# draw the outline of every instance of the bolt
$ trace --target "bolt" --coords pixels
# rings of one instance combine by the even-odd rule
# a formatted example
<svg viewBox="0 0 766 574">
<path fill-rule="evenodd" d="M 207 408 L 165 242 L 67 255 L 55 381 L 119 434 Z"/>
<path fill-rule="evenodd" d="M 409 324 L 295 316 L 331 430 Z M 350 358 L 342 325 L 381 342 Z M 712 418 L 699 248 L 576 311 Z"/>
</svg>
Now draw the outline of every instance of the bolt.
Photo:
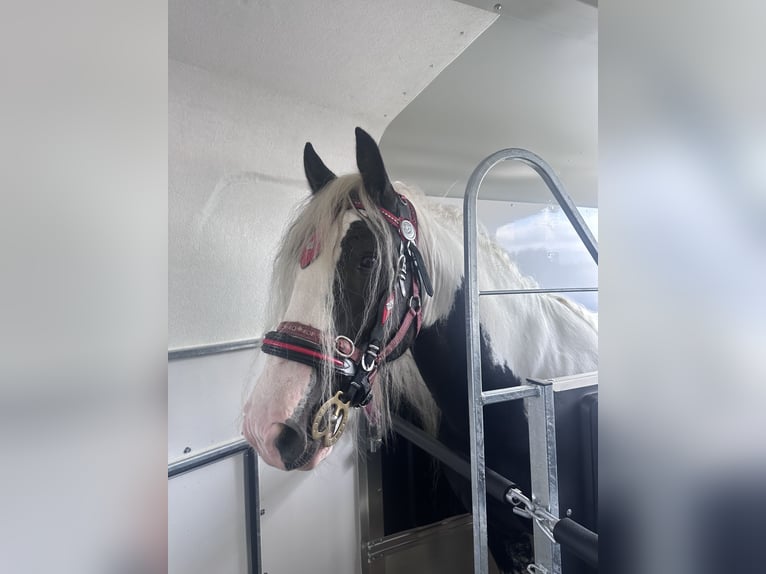
<svg viewBox="0 0 766 574">
<path fill-rule="evenodd" d="M 187 446 L 187 447 L 184 448 L 183 453 L 186 454 L 190 453 L 191 452 L 191 448 Z"/>
<path fill-rule="evenodd" d="M 498 3 L 494 5 L 493 8 L 496 12 L 500 12 L 502 9 L 502 4 Z"/>
<path fill-rule="evenodd" d="M 261 516 L 265 515 L 266 511 L 265 509 L 260 509 L 260 514 Z M 265 572 L 264 574 L 266 574 Z"/>
<path fill-rule="evenodd" d="M 567 517 L 571 517 L 573 513 L 572 509 L 570 508 L 566 510 L 566 515 Z"/>
</svg>

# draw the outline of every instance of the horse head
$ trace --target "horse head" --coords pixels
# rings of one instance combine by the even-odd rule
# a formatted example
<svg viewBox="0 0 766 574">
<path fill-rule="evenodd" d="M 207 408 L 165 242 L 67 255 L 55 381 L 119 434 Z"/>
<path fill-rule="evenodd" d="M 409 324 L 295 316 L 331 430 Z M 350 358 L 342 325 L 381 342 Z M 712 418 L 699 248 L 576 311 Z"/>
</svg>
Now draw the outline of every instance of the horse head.
<svg viewBox="0 0 766 574">
<path fill-rule="evenodd" d="M 309 142 L 304 149 L 304 169 L 312 194 L 285 233 L 274 267 L 270 305 L 272 330 L 265 334 L 262 345 L 263 367 L 244 409 L 243 433 L 266 463 L 285 470 L 314 468 L 327 455 L 344 430 L 353 407 L 372 409 L 371 400 L 380 401 L 382 371 L 410 347 L 421 326 L 423 297 L 433 291 L 418 244 L 418 216 L 409 200 L 396 192 L 386 172 L 378 146 L 369 134 L 356 128 L 356 157 L 359 174 L 337 177 L 321 160 Z"/>
</svg>

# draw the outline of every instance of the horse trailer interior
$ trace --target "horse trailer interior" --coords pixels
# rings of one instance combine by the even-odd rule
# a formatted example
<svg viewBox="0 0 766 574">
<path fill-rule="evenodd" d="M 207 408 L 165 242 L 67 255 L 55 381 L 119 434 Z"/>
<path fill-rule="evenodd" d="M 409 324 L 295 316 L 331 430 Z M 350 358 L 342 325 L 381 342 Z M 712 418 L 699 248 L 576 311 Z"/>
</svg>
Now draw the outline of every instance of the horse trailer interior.
<svg viewBox="0 0 766 574">
<path fill-rule="evenodd" d="M 449 452 L 442 456 L 405 407 L 393 421 L 393 434 L 381 436 L 353 409 L 363 441 L 345 433 L 326 460 L 310 472 L 287 472 L 268 466 L 242 436 L 243 406 L 262 365 L 258 359 L 268 323 L 269 283 L 273 262 L 288 220 L 309 193 L 301 161 L 305 143 L 310 141 L 338 174 L 356 172 L 352 133 L 360 125 L 378 142 L 390 177 L 415 186 L 436 203 L 464 210 L 467 224 L 465 252 L 467 270 L 476 244 L 477 224 L 536 285 L 533 289 L 483 295 L 521 298 L 547 291 L 598 314 L 598 254 L 597 141 L 598 11 L 595 0 L 527 0 L 486 2 L 469 0 L 295 2 L 171 0 L 169 4 L 169 222 L 168 515 L 169 572 L 174 574 L 239 573 L 280 574 L 305 572 L 365 574 L 496 572 L 471 496 L 484 489 L 483 455 L 473 462 L 474 491 L 462 499 L 450 487 Z M 549 538 L 539 520 L 547 511 L 558 528 L 569 518 L 592 534 L 597 532 L 598 372 L 526 381 L 510 393 L 481 391 L 481 373 L 470 372 L 479 348 L 479 283 L 466 272 L 468 325 L 476 324 L 473 346 L 453 350 L 467 356 L 466 391 L 473 399 L 472 418 L 505 398 L 523 401 L 529 428 L 532 509 L 516 500 L 508 508 L 535 523 L 531 572 L 574 574 L 597 571 L 581 556 Z M 472 440 L 483 450 L 483 429 L 472 419 Z"/>
</svg>

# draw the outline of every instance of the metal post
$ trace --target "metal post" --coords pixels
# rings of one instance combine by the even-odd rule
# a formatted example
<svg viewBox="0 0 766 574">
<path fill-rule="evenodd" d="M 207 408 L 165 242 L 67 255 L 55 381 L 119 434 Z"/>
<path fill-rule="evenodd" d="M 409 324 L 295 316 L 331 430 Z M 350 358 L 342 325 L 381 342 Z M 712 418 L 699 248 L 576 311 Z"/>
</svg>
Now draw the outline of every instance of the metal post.
<svg viewBox="0 0 766 574">
<path fill-rule="evenodd" d="M 497 152 L 487 157 L 478 165 L 469 178 L 464 199 L 464 247 L 466 303 L 466 344 L 468 375 L 470 381 L 469 398 L 469 409 L 472 471 L 471 475 L 472 493 L 474 559 L 474 574 L 486 574 L 488 570 L 485 461 L 484 456 L 484 434 L 480 334 L 480 317 L 478 275 L 478 238 L 476 208 L 479 188 L 486 174 L 498 163 L 505 160 L 518 160 L 532 167 L 543 180 L 554 196 L 593 259 L 598 264 L 598 250 L 597 243 L 576 207 L 551 168 L 542 158 L 524 149 L 509 148 Z"/>
<path fill-rule="evenodd" d="M 357 462 L 359 518 L 359 524 L 361 543 L 361 574 L 385 574 L 386 567 L 385 560 L 377 560 L 371 553 L 371 547 L 378 541 L 384 538 L 382 480 L 382 459 L 377 429 L 364 417 L 359 424 L 364 425 L 364 437 L 369 440 L 369 449 L 358 449 Z"/>
<path fill-rule="evenodd" d="M 529 383 L 540 385 L 541 393 L 539 397 L 525 399 L 527 408 L 529 429 L 531 484 L 533 502 L 547 508 L 552 516 L 559 517 L 558 477 L 554 399 L 554 389 L 551 381 L 537 381 L 530 378 Z M 535 522 L 533 529 L 535 563 L 545 567 L 550 574 L 561 574 L 561 559 L 560 546 L 549 540 Z"/>
<path fill-rule="evenodd" d="M 466 304 L 466 345 L 468 377 L 470 381 L 469 398 L 470 447 L 473 528 L 474 574 L 487 574 L 488 568 L 486 493 L 484 447 L 484 434 L 481 363 L 479 290 L 478 285 L 477 227 L 476 212 L 478 189 L 485 175 L 495 162 L 488 164 L 488 160 L 484 160 L 474 171 L 469 180 L 464 201 L 464 244 Z"/>
<path fill-rule="evenodd" d="M 246 519 L 246 538 L 248 570 L 251 574 L 261 574 L 260 530 L 260 509 L 258 485 L 258 468 L 257 457 L 252 447 L 245 451 L 243 457 Z"/>
</svg>

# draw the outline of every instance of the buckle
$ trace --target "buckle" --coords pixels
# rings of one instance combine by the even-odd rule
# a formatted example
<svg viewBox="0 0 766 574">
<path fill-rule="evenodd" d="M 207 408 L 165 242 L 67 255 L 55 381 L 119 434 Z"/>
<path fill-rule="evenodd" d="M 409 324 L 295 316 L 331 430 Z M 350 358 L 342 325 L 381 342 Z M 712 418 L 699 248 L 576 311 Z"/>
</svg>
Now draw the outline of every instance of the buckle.
<svg viewBox="0 0 766 574">
<path fill-rule="evenodd" d="M 349 358 L 353 355 L 355 348 L 353 341 L 349 338 L 342 335 L 338 335 L 335 340 L 335 349 L 337 354 L 345 358 Z"/>
<path fill-rule="evenodd" d="M 410 220 L 406 219 L 402 219 L 399 225 L 399 229 L 403 238 L 409 242 L 414 242 L 416 238 L 416 231 L 414 226 Z"/>
<path fill-rule="evenodd" d="M 343 399 L 354 407 L 358 407 L 368 405 L 372 398 L 372 394 L 371 385 L 367 373 L 357 379 L 356 377 L 348 383 L 349 385 L 347 390 L 343 392 Z"/>
<path fill-rule="evenodd" d="M 367 373 L 371 372 L 377 367 L 377 363 L 378 355 L 380 351 L 380 347 L 374 344 L 370 343 L 368 347 L 362 356 L 360 363 L 363 370 Z"/>
</svg>

